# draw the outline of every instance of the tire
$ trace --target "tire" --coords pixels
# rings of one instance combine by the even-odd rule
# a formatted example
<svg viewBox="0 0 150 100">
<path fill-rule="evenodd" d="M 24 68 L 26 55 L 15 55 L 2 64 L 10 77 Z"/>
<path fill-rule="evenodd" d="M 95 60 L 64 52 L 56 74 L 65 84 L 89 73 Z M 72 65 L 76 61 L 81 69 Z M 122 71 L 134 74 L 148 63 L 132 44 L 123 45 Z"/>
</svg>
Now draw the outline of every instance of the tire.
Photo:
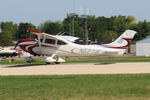
<svg viewBox="0 0 150 100">
<path fill-rule="evenodd" d="M 46 64 L 52 64 L 50 62 L 46 62 Z"/>
<path fill-rule="evenodd" d="M 27 63 L 31 63 L 31 61 L 27 61 Z"/>
<path fill-rule="evenodd" d="M 55 62 L 56 64 L 60 64 L 60 62 Z"/>
</svg>

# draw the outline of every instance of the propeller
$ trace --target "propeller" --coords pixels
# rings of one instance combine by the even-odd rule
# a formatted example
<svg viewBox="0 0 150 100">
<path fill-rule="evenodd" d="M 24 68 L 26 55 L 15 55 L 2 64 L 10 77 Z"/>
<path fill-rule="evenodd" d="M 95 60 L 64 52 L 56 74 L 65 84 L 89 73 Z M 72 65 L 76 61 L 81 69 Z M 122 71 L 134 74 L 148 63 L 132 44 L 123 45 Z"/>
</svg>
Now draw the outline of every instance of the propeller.
<svg viewBox="0 0 150 100">
<path fill-rule="evenodd" d="M 18 39 L 15 45 L 14 49 L 16 49 L 19 43 L 19 41 Z"/>
</svg>

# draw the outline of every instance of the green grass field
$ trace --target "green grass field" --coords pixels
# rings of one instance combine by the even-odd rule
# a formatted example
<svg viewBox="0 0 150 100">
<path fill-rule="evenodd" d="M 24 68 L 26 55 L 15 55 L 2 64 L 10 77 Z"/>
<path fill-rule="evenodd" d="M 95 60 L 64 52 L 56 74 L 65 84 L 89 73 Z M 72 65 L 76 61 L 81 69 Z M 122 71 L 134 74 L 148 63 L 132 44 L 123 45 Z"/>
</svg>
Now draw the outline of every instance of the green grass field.
<svg viewBox="0 0 150 100">
<path fill-rule="evenodd" d="M 136 74 L 134 75 L 75 75 L 55 76 L 0 76 L 0 100 L 150 100 L 150 74 Z"/>
<path fill-rule="evenodd" d="M 114 57 L 103 57 L 93 56 L 89 56 L 81 57 L 83 56 L 79 57 L 71 57 L 67 59 L 66 58 L 66 63 L 110 63 L 125 62 L 150 62 L 150 57 L 142 57 L 132 56 L 128 56 Z"/>
<path fill-rule="evenodd" d="M 107 57 L 91 56 L 74 56 L 70 57 L 67 58 L 63 57 L 61 57 L 67 61 L 64 63 L 111 63 L 126 62 L 150 62 L 150 57 L 142 57 L 130 56 L 114 57 Z M 9 62 L 9 60 L 8 59 L 3 61 L 0 61 L 0 64 L 44 64 L 46 63 L 44 62 L 41 57 L 37 57 L 35 58 L 35 62 L 28 63 L 24 61 L 26 60 L 20 59 L 14 59 L 16 60 L 10 63 Z M 42 59 L 38 59 L 40 58 Z"/>
</svg>

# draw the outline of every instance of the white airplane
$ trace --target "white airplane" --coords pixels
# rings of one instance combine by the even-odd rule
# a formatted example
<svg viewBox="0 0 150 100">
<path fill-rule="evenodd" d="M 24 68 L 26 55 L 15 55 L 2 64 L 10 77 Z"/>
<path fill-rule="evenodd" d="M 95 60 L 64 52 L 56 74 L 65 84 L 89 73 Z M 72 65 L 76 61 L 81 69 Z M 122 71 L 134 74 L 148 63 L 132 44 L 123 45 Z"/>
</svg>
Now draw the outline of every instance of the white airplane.
<svg viewBox="0 0 150 100">
<path fill-rule="evenodd" d="M 14 47 L 0 47 L 0 57 L 8 57 L 17 56 L 18 54 L 17 50 L 14 49 Z"/>
<path fill-rule="evenodd" d="M 33 55 L 39 55 L 50 56 L 44 59 L 46 63 L 50 63 L 53 62 L 58 63 L 65 62 L 65 60 L 57 56 L 61 56 L 63 55 L 67 56 L 72 55 L 94 55 L 99 56 L 103 55 L 114 56 L 120 56 L 124 54 L 128 46 L 130 45 L 131 41 L 136 33 L 135 31 L 131 30 L 127 30 L 118 38 L 113 42 L 108 44 L 96 45 L 82 45 L 74 43 L 78 38 L 76 37 L 71 36 L 53 35 L 48 34 L 40 31 L 34 30 L 28 30 L 28 32 L 32 33 L 38 36 L 38 39 L 22 39 L 18 41 L 17 45 L 18 45 L 25 51 Z"/>
</svg>

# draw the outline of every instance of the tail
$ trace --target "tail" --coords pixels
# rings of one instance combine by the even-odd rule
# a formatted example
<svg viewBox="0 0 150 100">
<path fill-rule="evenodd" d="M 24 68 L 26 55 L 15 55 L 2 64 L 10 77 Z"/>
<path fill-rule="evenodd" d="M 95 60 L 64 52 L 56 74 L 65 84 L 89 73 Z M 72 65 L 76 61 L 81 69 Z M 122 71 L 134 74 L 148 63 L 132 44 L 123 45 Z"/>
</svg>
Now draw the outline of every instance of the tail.
<svg viewBox="0 0 150 100">
<path fill-rule="evenodd" d="M 137 32 L 132 30 L 126 30 L 124 33 L 113 42 L 108 44 L 103 44 L 103 46 L 110 48 L 122 49 L 126 49 L 131 43 L 131 41 L 132 41 L 134 37 Z"/>
</svg>

